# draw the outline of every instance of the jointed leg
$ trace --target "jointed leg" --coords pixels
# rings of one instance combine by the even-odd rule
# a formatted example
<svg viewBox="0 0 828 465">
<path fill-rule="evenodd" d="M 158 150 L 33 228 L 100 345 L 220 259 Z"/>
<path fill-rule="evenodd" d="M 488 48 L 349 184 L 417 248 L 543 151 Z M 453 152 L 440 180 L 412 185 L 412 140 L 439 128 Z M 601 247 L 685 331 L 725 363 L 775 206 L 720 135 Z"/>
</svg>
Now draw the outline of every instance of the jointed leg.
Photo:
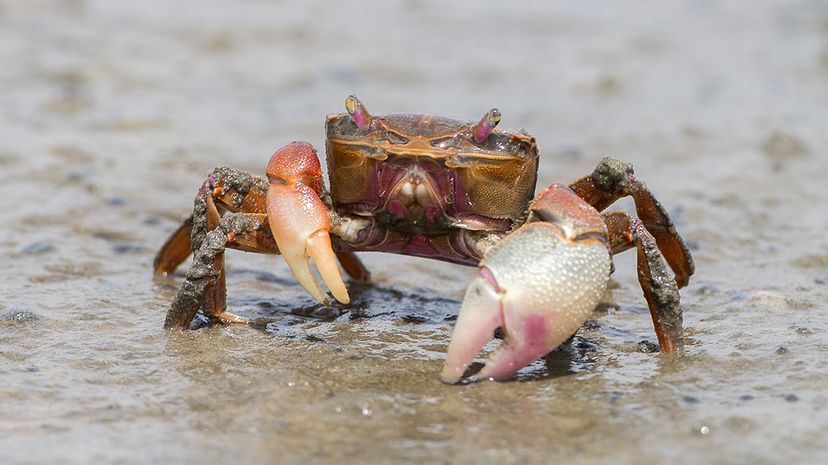
<svg viewBox="0 0 828 465">
<path fill-rule="evenodd" d="M 609 242 L 613 254 L 620 253 L 633 247 L 637 247 L 638 278 L 650 310 L 661 351 L 667 354 L 681 349 L 683 317 L 677 284 L 670 276 L 661 254 L 654 239 L 642 222 L 621 211 L 609 211 L 601 214 L 607 226 Z"/>
<path fill-rule="evenodd" d="M 153 261 L 155 273 L 165 275 L 174 271 L 192 252 L 191 240 L 190 239 L 193 227 L 193 215 L 190 215 L 168 239 L 163 245 Z"/>
<path fill-rule="evenodd" d="M 169 238 L 156 257 L 156 272 L 172 272 L 187 256 L 183 250 L 192 249 L 195 255 L 193 263 L 181 288 L 174 299 L 166 317 L 165 328 L 186 328 L 205 302 L 209 317 L 225 321 L 238 321 L 239 317 L 226 312 L 226 282 L 224 262 L 224 250 L 227 246 L 265 253 L 278 253 L 268 227 L 264 210 L 266 182 L 262 179 L 245 172 L 226 167 L 219 167 L 214 170 L 200 188 L 194 202 L 193 216 Z M 244 211 L 250 213 L 235 213 L 222 216 L 222 211 Z M 239 248 L 234 244 L 237 239 L 244 243 Z M 185 235 L 189 228 L 190 236 Z"/>
<path fill-rule="evenodd" d="M 243 171 L 227 167 L 218 167 L 208 177 L 199 190 L 194 202 L 194 213 L 183 222 L 181 226 L 168 238 L 155 257 L 154 266 L 155 272 L 161 274 L 172 273 L 194 250 L 198 249 L 206 234 L 218 223 L 214 219 L 226 211 L 265 214 L 268 182 L 262 178 Z M 367 281 L 371 275 L 353 252 L 337 252 L 336 255 L 348 275 L 359 281 Z M 256 234 L 267 238 L 256 238 L 273 241 L 269 226 Z M 255 247 L 248 247 L 239 241 L 231 247 L 235 249 L 255 251 Z M 211 216 L 214 220 L 211 226 Z"/>
<path fill-rule="evenodd" d="M 265 213 L 265 203 L 267 184 L 265 180 L 246 172 L 227 167 L 218 167 L 212 172 L 201 186 L 195 199 L 193 213 L 169 238 L 156 255 L 154 262 L 155 273 L 165 274 L 173 272 L 194 250 L 198 249 L 206 234 L 215 227 L 223 211 L 240 212 Z M 214 224 L 210 224 L 212 216 Z"/>
<path fill-rule="evenodd" d="M 637 214 L 646 229 L 652 234 L 658 247 L 675 275 L 675 280 L 679 288 L 686 286 L 690 277 L 694 272 L 694 264 L 688 248 L 676 231 L 673 223 L 665 209 L 653 196 L 644 183 L 635 178 L 632 166 L 611 157 L 605 157 L 592 173 L 577 180 L 570 185 L 576 194 L 600 212 L 622 197 L 631 196 L 635 202 Z"/>
<path fill-rule="evenodd" d="M 370 272 L 356 255 L 355 253 L 348 251 L 340 251 L 335 254 L 339 262 L 348 275 L 355 280 L 361 282 L 368 282 L 371 276 Z"/>
<path fill-rule="evenodd" d="M 225 167 L 217 168 L 202 185 L 195 199 L 193 216 L 169 238 L 155 259 L 156 272 L 172 272 L 188 255 L 184 252 L 189 248 L 194 251 L 193 263 L 168 312 L 165 323 L 165 328 L 185 328 L 206 301 L 208 316 L 224 321 L 238 321 L 242 319 L 226 312 L 226 283 L 224 263 L 224 251 L 226 247 L 256 252 L 282 254 L 299 282 L 315 298 L 324 304 L 331 304 L 327 294 L 309 268 L 309 259 L 313 260 L 324 282 L 339 301 L 346 303 L 350 300 L 337 266 L 337 258 L 349 274 L 362 281 L 368 280 L 369 273 L 355 255 L 349 251 L 334 252 L 330 236 L 329 210 L 320 197 L 324 193 L 319 163 L 315 150 L 307 143 L 295 142 L 277 151 L 271 159 L 267 169 L 268 180 L 237 170 Z"/>
<path fill-rule="evenodd" d="M 237 242 L 245 244 L 245 250 L 276 254 L 280 252 L 269 234 L 263 234 L 267 227 L 266 217 L 262 214 L 230 213 L 221 218 L 216 228 L 205 234 L 200 246 L 194 253 L 193 263 L 188 271 L 184 282 L 172 302 L 165 320 L 165 328 L 186 329 L 205 301 L 208 303 L 209 317 L 227 322 L 242 321 L 243 319 L 226 311 L 225 290 L 223 279 L 223 256 L 226 247 Z"/>
<path fill-rule="evenodd" d="M 221 315 L 226 309 L 226 283 L 225 260 L 225 254 L 223 250 L 216 256 L 213 264 L 214 272 L 218 272 L 218 279 L 207 290 L 205 297 L 210 311 L 210 315 L 217 316 Z M 208 230 L 212 231 L 219 227 L 221 216 L 217 209 L 212 195 L 203 195 L 206 202 L 206 214 Z"/>
</svg>

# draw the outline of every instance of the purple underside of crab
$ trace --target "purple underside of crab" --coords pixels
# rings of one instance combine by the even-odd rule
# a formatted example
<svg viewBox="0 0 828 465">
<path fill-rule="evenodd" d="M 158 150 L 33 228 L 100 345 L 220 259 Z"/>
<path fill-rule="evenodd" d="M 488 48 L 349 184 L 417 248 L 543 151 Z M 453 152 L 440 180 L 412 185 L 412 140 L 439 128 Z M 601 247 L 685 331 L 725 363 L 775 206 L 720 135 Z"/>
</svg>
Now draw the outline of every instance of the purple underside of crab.
<svg viewBox="0 0 828 465">
<path fill-rule="evenodd" d="M 172 272 L 193 250 L 194 262 L 166 317 L 165 327 L 186 328 L 200 308 L 217 321 L 245 321 L 225 308 L 224 247 L 282 255 L 300 284 L 320 303 L 331 304 L 328 291 L 343 304 L 350 300 L 337 263 L 354 279 L 367 281 L 369 273 L 353 252 L 387 252 L 424 257 L 478 267 L 479 271 L 466 292 L 441 377 L 444 382 L 456 383 L 499 327 L 505 340 L 493 353 L 478 376 L 503 380 L 567 340 L 587 318 L 605 290 L 611 267 L 610 255 L 636 247 L 639 254 L 639 275 L 663 351 L 671 352 L 680 346 L 681 318 L 677 287 L 685 285 L 693 270 L 692 258 L 664 209 L 634 176 L 630 166 L 607 156 L 594 172 L 568 185 L 554 184 L 534 197 L 539 155 L 535 139 L 523 132 L 499 130 L 500 111 L 492 109 L 475 122 L 421 114 L 373 115 L 352 95 L 346 101 L 347 112 L 326 117 L 326 156 L 330 186 L 326 190 L 315 148 L 305 142 L 295 142 L 278 150 L 267 164 L 266 179 L 226 167 L 216 169 L 198 192 L 193 216 L 172 235 L 156 257 L 156 272 Z M 642 217 L 640 222 L 621 212 L 598 213 L 622 196 L 632 196 Z M 662 253 L 676 276 L 667 276 Z M 312 258 L 322 283 L 309 268 Z"/>
</svg>

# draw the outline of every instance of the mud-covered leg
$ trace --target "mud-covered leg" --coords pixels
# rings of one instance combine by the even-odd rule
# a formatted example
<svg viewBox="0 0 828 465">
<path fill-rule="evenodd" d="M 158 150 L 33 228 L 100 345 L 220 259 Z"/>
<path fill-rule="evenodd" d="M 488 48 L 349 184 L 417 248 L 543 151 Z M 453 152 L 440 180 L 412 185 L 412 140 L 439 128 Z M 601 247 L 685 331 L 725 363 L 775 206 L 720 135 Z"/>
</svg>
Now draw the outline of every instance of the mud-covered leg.
<svg viewBox="0 0 828 465">
<path fill-rule="evenodd" d="M 658 247 L 675 275 L 675 280 L 679 288 L 686 286 L 690 277 L 694 272 L 694 263 L 688 248 L 677 232 L 669 215 L 665 209 L 646 187 L 644 183 L 636 179 L 631 165 L 610 157 L 605 157 L 592 173 L 577 180 L 569 186 L 576 194 L 599 211 L 603 210 L 622 197 L 631 196 L 635 202 L 637 214 L 646 229 L 652 234 Z"/>
<path fill-rule="evenodd" d="M 201 247 L 197 250 L 192 264 L 186 275 L 185 279 L 175 296 L 166 315 L 164 326 L 167 329 L 186 329 L 202 305 L 210 288 L 218 279 L 219 273 L 215 271 L 215 263 L 217 256 L 225 249 L 226 235 L 219 230 L 210 232 L 206 235 Z"/>
<path fill-rule="evenodd" d="M 682 348 L 683 317 L 678 288 L 676 283 L 669 274 L 663 258 L 653 237 L 641 221 L 621 211 L 609 211 L 602 214 L 608 229 L 608 236 L 613 255 L 635 247 L 637 248 L 637 259 L 638 279 L 648 304 L 661 351 L 669 354 Z"/>
<path fill-rule="evenodd" d="M 210 174 L 200 188 L 195 198 L 193 213 L 167 240 L 156 255 L 154 262 L 155 273 L 170 274 L 198 247 L 206 234 L 213 229 L 208 223 L 208 208 L 207 201 L 209 197 L 214 204 L 212 208 L 219 216 L 223 211 L 258 213 L 265 213 L 265 204 L 267 181 L 250 173 L 228 167 L 217 167 Z"/>
<path fill-rule="evenodd" d="M 213 263 L 213 267 L 215 272 L 219 273 L 218 279 L 213 284 L 209 286 L 206 292 L 206 300 L 210 315 L 216 317 L 221 315 L 226 309 L 226 283 L 225 260 L 225 254 L 222 250 L 216 257 Z M 214 230 L 219 227 L 221 215 L 216 207 L 214 199 L 212 195 L 204 195 L 206 203 L 206 213 L 207 223 L 209 230 Z"/>
<path fill-rule="evenodd" d="M 193 263 L 187 273 L 184 281 L 173 300 L 166 317 L 164 327 L 170 329 L 186 329 L 204 303 L 208 301 L 209 316 L 224 322 L 244 321 L 244 319 L 225 311 L 223 303 L 224 297 L 216 295 L 216 288 L 223 285 L 220 281 L 223 270 L 223 255 L 227 245 L 254 252 L 278 254 L 279 250 L 267 230 L 266 216 L 262 214 L 232 213 L 222 217 L 216 228 L 206 233 L 200 241 L 200 246 L 194 253 Z M 220 297 L 222 305 L 216 305 Z"/>
<path fill-rule="evenodd" d="M 199 246 L 208 232 L 213 229 L 208 220 L 208 212 L 213 210 L 220 215 L 225 211 L 265 214 L 268 182 L 263 178 L 244 171 L 228 167 L 216 167 L 201 186 L 195 199 L 193 212 L 165 242 L 155 257 L 154 264 L 154 272 L 165 275 L 171 273 Z M 359 281 L 367 282 L 371 275 L 358 258 L 352 252 L 340 251 L 336 255 L 348 275 Z M 208 198 L 212 199 L 213 207 L 208 207 Z M 232 248 L 245 249 L 241 246 Z"/>
</svg>

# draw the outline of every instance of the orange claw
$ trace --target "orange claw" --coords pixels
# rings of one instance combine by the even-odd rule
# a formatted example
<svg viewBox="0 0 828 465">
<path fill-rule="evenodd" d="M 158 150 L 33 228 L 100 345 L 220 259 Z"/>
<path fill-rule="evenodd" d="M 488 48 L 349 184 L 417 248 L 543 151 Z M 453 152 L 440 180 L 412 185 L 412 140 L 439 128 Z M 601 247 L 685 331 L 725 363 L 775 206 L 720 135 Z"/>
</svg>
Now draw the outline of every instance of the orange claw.
<svg viewBox="0 0 828 465">
<path fill-rule="evenodd" d="M 296 278 L 312 297 L 324 305 L 331 305 L 331 300 L 310 269 L 309 261 L 312 257 L 320 275 L 336 299 L 343 303 L 348 303 L 350 299 L 338 269 L 329 234 L 330 226 L 327 208 L 318 196 L 322 193 L 323 185 L 320 164 L 315 150 L 309 143 L 298 141 L 279 149 L 271 158 L 266 171 L 269 181 L 266 203 L 269 224 L 275 240 L 284 258 Z"/>
</svg>

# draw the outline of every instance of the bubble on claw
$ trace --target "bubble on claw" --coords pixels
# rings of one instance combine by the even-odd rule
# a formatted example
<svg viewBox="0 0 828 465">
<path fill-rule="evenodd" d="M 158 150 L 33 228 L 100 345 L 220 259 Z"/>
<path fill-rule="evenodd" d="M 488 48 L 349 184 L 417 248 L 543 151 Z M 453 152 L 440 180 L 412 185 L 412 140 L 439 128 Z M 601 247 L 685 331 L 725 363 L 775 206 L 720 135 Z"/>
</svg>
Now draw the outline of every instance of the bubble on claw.
<svg viewBox="0 0 828 465">
<path fill-rule="evenodd" d="M 483 115 L 481 119 L 472 129 L 473 137 L 477 143 L 481 143 L 485 142 L 492 131 L 499 123 L 501 119 L 501 115 L 498 109 L 494 108 Z"/>
<path fill-rule="evenodd" d="M 350 95 L 346 98 L 345 105 L 346 109 L 352 119 L 360 129 L 364 130 L 368 129 L 373 118 L 362 103 L 354 95 Z"/>
</svg>

